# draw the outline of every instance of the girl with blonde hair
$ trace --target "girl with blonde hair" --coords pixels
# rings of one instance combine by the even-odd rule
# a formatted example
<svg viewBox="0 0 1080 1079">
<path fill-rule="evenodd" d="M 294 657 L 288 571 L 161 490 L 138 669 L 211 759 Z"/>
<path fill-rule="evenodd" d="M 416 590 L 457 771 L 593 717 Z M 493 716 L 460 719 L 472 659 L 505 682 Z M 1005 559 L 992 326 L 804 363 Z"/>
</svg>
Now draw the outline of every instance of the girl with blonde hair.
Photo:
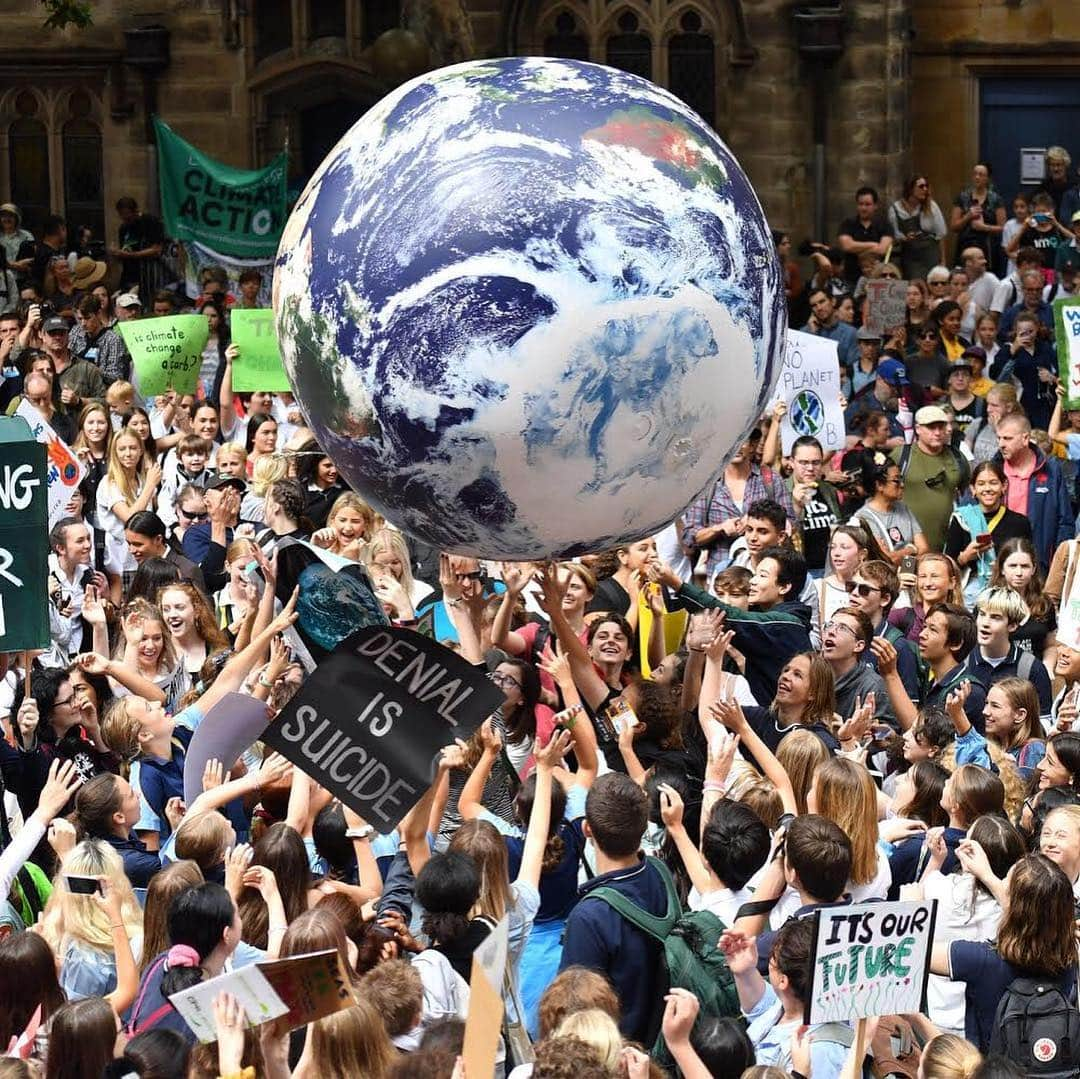
<svg viewBox="0 0 1080 1079">
<path fill-rule="evenodd" d="M 121 615 L 122 639 L 118 640 L 112 658 L 127 668 L 134 671 L 166 692 L 175 675 L 177 663 L 171 635 L 160 610 L 142 598 L 136 598 L 125 605 Z M 111 676 L 109 680 L 115 697 L 124 696 L 131 691 Z"/>
<path fill-rule="evenodd" d="M 982 1056 L 977 1048 L 966 1040 L 954 1034 L 944 1033 L 932 1038 L 923 1049 L 919 1069 L 920 1075 L 937 1079 L 971 1079 L 982 1064 Z"/>
<path fill-rule="evenodd" d="M 807 797 L 813 784 L 815 774 L 819 767 L 829 760 L 831 755 L 824 742 L 816 735 L 808 730 L 793 730 L 782 740 L 776 752 L 776 756 L 791 781 L 800 815 L 808 813 Z"/>
<path fill-rule="evenodd" d="M 251 468 L 251 482 L 241 501 L 240 519 L 261 525 L 265 523 L 265 498 L 272 484 L 288 478 L 289 464 L 288 458 L 281 454 L 274 453 L 259 456 Z M 245 449 L 245 467 L 247 467 L 247 450 Z"/>
<path fill-rule="evenodd" d="M 88 839 L 74 846 L 63 856 L 43 918 L 45 938 L 60 959 L 60 982 L 69 1000 L 87 996 L 102 996 L 117 989 L 118 976 L 116 924 L 121 926 L 130 945 L 132 972 L 142 947 L 142 912 L 136 900 L 119 854 L 105 840 Z M 69 889 L 68 877 L 103 878 L 117 905 L 120 920 L 111 920 L 110 912 L 104 908 L 96 889 L 92 894 L 77 894 Z"/>
<path fill-rule="evenodd" d="M 617 1025 L 610 1015 L 597 1007 L 573 1013 L 565 1017 L 553 1034 L 555 1038 L 569 1036 L 578 1038 L 594 1049 L 605 1068 L 614 1073 L 618 1071 L 623 1044 L 623 1040 Z"/>
<path fill-rule="evenodd" d="M 357 999 L 352 1007 L 335 1013 L 311 1024 L 303 1053 L 292 1079 L 322 1079 L 338 1076 L 362 1076 L 366 1079 L 384 1079 L 398 1058 L 378 1011 L 364 999 Z"/>
<path fill-rule="evenodd" d="M 988 689 L 984 711 L 986 738 L 1012 757 L 1022 780 L 1028 779 L 1045 753 L 1046 744 L 1040 719 L 1040 708 L 1037 690 L 1030 681 L 1016 677 L 999 679 Z"/>
<path fill-rule="evenodd" d="M 106 534 L 105 569 L 110 581 L 110 592 L 114 603 L 119 604 L 127 578 L 135 573 L 137 564 L 126 543 L 124 529 L 126 522 L 136 512 L 152 509 L 162 474 L 157 462 L 148 462 L 143 441 L 131 431 L 121 430 L 113 438 L 109 447 L 108 464 L 105 477 L 97 488 L 96 501 L 97 524 Z"/>
<path fill-rule="evenodd" d="M 367 540 L 374 528 L 375 514 L 371 507 L 358 495 L 352 492 L 345 492 L 335 500 L 327 516 L 327 526 L 312 535 L 312 543 L 342 557 L 370 564 Z"/>
<path fill-rule="evenodd" d="M 891 874 L 887 856 L 878 847 L 878 819 L 876 787 L 866 768 L 846 758 L 832 758 L 818 768 L 807 801 L 808 811 L 823 816 L 837 824 L 850 837 L 852 852 L 849 890 L 854 903 L 873 898 L 885 898 L 891 882 Z"/>
<path fill-rule="evenodd" d="M 388 528 L 381 528 L 371 534 L 368 542 L 366 562 L 374 577 L 389 574 L 399 583 L 415 609 L 433 590 L 431 586 L 414 578 L 411 567 L 411 556 L 406 539 L 399 531 Z"/>
</svg>

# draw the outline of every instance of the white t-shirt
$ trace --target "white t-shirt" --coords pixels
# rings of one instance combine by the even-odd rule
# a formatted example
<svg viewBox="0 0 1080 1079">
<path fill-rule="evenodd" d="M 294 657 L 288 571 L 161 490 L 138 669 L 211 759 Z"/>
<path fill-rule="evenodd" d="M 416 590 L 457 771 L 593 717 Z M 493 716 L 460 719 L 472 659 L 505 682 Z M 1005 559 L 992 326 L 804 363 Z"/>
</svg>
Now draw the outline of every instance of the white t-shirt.
<svg viewBox="0 0 1080 1079">
<path fill-rule="evenodd" d="M 115 574 L 133 571 L 138 567 L 128 548 L 124 534 L 124 522 L 113 512 L 112 507 L 118 503 L 129 501 L 112 480 L 106 477 L 98 487 L 96 495 L 97 518 L 100 526 L 106 535 L 106 548 L 105 569 Z"/>
<path fill-rule="evenodd" d="M 742 889 L 734 890 L 723 888 L 702 895 L 693 887 L 688 896 L 688 905 L 692 911 L 705 910 L 715 914 L 728 928 L 734 924 L 736 913 L 743 904 L 753 900 L 753 891 L 745 885 Z"/>
</svg>

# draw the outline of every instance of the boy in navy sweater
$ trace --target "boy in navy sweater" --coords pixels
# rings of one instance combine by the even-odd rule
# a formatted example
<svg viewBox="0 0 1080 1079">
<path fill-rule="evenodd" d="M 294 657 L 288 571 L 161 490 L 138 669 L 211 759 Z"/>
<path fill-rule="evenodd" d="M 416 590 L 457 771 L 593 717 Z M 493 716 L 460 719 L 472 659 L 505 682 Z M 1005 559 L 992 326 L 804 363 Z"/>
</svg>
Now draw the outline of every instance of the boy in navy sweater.
<svg viewBox="0 0 1080 1079">
<path fill-rule="evenodd" d="M 647 794 L 625 774 L 612 772 L 598 778 L 587 796 L 583 832 L 595 844 L 597 876 L 581 887 L 581 899 L 570 913 L 565 932 L 561 969 L 580 965 L 604 973 L 613 984 L 622 1005 L 621 1033 L 628 1039 L 650 1044 L 656 1033 L 652 1028 L 656 1003 L 668 988 L 659 984 L 661 945 L 629 922 L 604 900 L 590 894 L 599 886 L 609 886 L 649 913 L 661 916 L 668 910 L 665 883 L 653 865 L 640 857 L 640 846 L 648 820 Z"/>
</svg>

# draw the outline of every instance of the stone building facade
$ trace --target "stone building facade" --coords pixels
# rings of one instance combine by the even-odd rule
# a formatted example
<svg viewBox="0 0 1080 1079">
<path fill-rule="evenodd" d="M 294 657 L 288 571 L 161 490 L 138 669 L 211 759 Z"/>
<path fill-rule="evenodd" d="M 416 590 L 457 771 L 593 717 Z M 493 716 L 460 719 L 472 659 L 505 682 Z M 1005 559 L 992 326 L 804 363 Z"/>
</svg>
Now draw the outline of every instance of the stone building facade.
<svg viewBox="0 0 1080 1079">
<path fill-rule="evenodd" d="M 115 235 L 115 200 L 126 193 L 153 207 L 154 161 L 146 123 L 148 106 L 206 152 L 236 166 L 260 165 L 286 145 L 292 174 L 299 184 L 352 121 L 392 86 L 415 72 L 471 56 L 531 53 L 578 56 L 639 71 L 672 88 L 712 122 L 748 170 L 772 223 L 800 239 L 815 230 L 815 138 L 824 146 L 820 208 L 829 235 L 849 211 L 856 186 L 870 182 L 892 199 L 915 164 L 929 174 L 943 204 L 963 183 L 982 146 L 980 86 L 989 77 L 1061 77 L 1063 86 L 1080 77 L 1080 5 L 1050 0 L 824 0 L 820 27 L 806 19 L 807 7 L 782 0 L 170 0 L 94 0 L 92 27 L 42 30 L 43 10 L 35 0 L 0 0 L 0 195 L 21 203 L 31 223 L 52 208 Z M 832 26 L 839 29 L 839 55 L 826 59 L 809 48 Z M 167 54 L 153 59 L 164 40 L 151 27 L 167 28 Z"/>
</svg>

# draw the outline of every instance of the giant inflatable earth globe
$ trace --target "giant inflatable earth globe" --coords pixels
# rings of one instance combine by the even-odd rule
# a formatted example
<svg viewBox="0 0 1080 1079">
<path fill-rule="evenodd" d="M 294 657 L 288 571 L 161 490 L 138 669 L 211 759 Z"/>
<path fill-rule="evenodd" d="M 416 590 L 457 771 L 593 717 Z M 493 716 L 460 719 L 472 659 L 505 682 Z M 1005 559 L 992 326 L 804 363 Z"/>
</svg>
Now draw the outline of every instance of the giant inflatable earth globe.
<svg viewBox="0 0 1080 1079">
<path fill-rule="evenodd" d="M 657 531 L 711 483 L 770 395 L 781 353 L 786 317 L 781 273 L 763 212 L 745 174 L 716 133 L 672 94 L 636 76 L 587 63 L 537 58 L 513 58 L 462 64 L 423 75 L 392 92 L 357 122 L 321 164 L 293 210 L 277 255 L 273 302 L 285 368 L 310 428 L 346 478 L 386 519 L 439 548 L 496 558 L 533 559 L 599 550 Z"/>
</svg>

